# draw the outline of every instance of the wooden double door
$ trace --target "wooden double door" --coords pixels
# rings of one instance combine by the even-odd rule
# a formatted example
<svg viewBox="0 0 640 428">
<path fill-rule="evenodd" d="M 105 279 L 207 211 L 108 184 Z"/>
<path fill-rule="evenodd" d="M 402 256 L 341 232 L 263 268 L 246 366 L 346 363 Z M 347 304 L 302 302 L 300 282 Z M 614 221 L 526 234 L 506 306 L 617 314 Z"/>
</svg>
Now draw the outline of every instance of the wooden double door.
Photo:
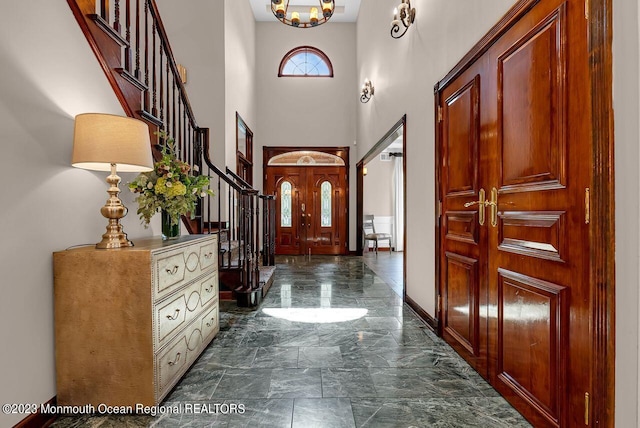
<svg viewBox="0 0 640 428">
<path fill-rule="evenodd" d="M 439 232 L 440 329 L 444 338 L 536 427 L 573 427 L 589 425 L 592 368 L 591 301 L 589 275 L 589 189 L 591 164 L 587 35 L 583 1 L 544 0 L 537 2 L 520 2 L 521 10 L 516 10 L 493 31 L 484 46 L 440 83 L 435 95 L 439 110 L 438 126 L 439 196 L 442 205 Z"/>
<path fill-rule="evenodd" d="M 310 254 L 337 255 L 347 254 L 347 198 L 346 167 L 338 166 L 267 166 L 266 193 L 276 195 L 276 227 L 275 248 L 276 254 L 291 255 L 306 255 Z"/>
</svg>

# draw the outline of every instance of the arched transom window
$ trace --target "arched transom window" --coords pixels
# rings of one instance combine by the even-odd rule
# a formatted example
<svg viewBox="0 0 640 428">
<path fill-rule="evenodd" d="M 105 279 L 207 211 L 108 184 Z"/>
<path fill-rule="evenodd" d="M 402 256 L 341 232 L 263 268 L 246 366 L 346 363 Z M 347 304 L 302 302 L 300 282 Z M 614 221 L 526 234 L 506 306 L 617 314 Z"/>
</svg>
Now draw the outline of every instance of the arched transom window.
<svg viewBox="0 0 640 428">
<path fill-rule="evenodd" d="M 333 68 L 330 60 L 322 51 L 316 48 L 308 46 L 303 46 L 292 49 L 284 56 L 280 64 L 278 77 L 333 77 Z"/>
</svg>

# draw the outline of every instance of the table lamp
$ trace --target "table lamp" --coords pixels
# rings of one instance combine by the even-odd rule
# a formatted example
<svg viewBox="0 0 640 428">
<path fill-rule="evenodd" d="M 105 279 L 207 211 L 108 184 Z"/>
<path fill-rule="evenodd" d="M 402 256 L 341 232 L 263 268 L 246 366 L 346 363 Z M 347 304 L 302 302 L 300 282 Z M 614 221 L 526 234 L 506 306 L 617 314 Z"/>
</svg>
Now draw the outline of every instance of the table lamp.
<svg viewBox="0 0 640 428">
<path fill-rule="evenodd" d="M 116 172 L 144 172 L 153 170 L 153 164 L 148 125 L 139 120 L 115 115 L 95 113 L 78 114 L 75 119 L 72 166 L 84 169 L 99 171 L 111 171 L 106 180 L 109 185 L 108 194 L 110 195 L 106 203 L 101 209 L 101 213 L 109 221 L 101 241 L 95 246 L 99 249 L 111 249 L 134 246 L 123 231 L 120 221 L 127 213 L 127 209 L 118 196 L 120 192 L 118 185 L 121 180 Z"/>
</svg>

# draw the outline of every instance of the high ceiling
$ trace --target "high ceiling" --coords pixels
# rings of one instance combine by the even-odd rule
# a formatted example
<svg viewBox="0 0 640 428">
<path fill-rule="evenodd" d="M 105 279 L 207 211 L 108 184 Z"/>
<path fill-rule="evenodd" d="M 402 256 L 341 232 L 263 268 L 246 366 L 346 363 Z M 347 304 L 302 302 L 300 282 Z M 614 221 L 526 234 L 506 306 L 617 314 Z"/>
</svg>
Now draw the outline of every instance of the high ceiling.
<svg viewBox="0 0 640 428">
<path fill-rule="evenodd" d="M 335 0 L 336 8 L 330 22 L 356 22 L 358 15 L 361 0 Z M 271 11 L 271 0 L 250 0 L 250 2 L 256 21 L 273 22 L 277 22 L 277 20 Z M 319 7 L 319 0 L 289 0 L 289 7 L 301 8 L 306 11 L 313 7 Z"/>
</svg>

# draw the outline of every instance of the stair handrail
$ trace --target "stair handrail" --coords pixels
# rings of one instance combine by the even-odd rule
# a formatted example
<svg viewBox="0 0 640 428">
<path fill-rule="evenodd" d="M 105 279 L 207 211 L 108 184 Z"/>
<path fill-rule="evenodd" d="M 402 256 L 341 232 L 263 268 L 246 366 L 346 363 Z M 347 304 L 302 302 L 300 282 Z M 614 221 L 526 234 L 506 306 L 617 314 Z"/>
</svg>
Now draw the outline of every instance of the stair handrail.
<svg viewBox="0 0 640 428">
<path fill-rule="evenodd" d="M 234 172 L 228 167 L 226 167 L 226 174 L 232 177 L 232 179 L 239 183 L 239 184 L 245 188 L 249 189 L 253 189 L 253 186 Z"/>
<path fill-rule="evenodd" d="M 156 131 L 162 130 L 176 141 L 177 152 L 181 160 L 192 166 L 193 170 L 217 178 L 216 200 L 208 198 L 198 205 L 195 215 L 198 220 L 194 223 L 186 221 L 189 233 L 217 233 L 221 238 L 223 219 L 220 206 L 226 204 L 224 222 L 229 230 L 234 229 L 242 246 L 243 257 L 236 262 L 243 272 L 240 288 L 246 290 L 255 290 L 259 286 L 258 255 L 258 216 L 260 211 L 256 190 L 232 178 L 214 164 L 210 157 L 209 129 L 199 126 L 180 74 L 156 0 L 66 0 L 72 11 L 109 81 L 126 115 L 145 121 L 149 125 L 152 142 L 159 142 Z M 156 145 L 152 143 L 156 160 L 160 156 Z M 217 204 L 218 216 L 216 220 L 213 216 L 213 207 Z M 217 221 L 217 231 L 212 230 Z M 228 187 L 221 190 L 221 183 Z M 222 200 L 226 194 L 229 200 Z"/>
</svg>

